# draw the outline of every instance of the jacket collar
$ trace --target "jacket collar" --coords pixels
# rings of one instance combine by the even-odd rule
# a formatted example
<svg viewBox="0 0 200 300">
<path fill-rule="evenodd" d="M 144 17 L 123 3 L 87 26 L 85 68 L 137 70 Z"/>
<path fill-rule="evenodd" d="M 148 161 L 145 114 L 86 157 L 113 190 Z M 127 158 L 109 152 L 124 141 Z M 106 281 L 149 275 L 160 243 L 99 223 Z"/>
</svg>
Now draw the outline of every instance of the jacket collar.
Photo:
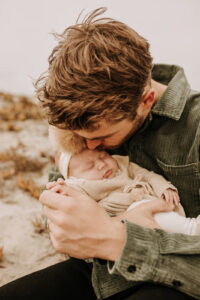
<svg viewBox="0 0 200 300">
<path fill-rule="evenodd" d="M 161 64 L 157 65 L 154 65 L 152 72 L 152 78 L 157 81 L 164 84 L 169 85 L 159 100 L 153 108 L 150 113 L 159 115 L 164 116 L 177 120 L 179 119 L 183 111 L 187 99 L 190 92 L 190 86 L 185 76 L 183 68 L 176 65 L 170 65 Z"/>
</svg>

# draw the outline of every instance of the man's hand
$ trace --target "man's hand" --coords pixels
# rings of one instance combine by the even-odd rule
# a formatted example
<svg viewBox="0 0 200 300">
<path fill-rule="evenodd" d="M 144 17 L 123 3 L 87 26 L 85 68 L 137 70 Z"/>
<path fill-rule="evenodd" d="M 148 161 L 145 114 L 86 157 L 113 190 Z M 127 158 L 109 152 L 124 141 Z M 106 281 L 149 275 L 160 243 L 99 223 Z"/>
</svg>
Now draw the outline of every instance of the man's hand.
<svg viewBox="0 0 200 300">
<path fill-rule="evenodd" d="M 86 258 L 95 257 L 110 260 L 115 260 L 120 256 L 125 240 L 125 226 L 118 220 L 109 216 L 102 207 L 99 206 L 94 200 L 71 187 L 67 187 L 68 191 L 68 196 L 63 195 L 50 191 L 44 191 L 41 195 L 40 200 L 44 207 L 44 213 L 47 217 L 49 221 L 50 238 L 54 247 L 58 252 L 67 254 L 73 257 L 80 258 Z"/>
<path fill-rule="evenodd" d="M 154 214 L 162 212 L 166 212 L 171 211 L 175 208 L 173 203 L 167 203 L 167 202 L 163 200 L 158 198 L 158 199 L 146 202 L 139 205 L 123 213 L 116 217 L 114 218 L 119 219 L 125 219 L 131 222 L 135 223 L 144 227 L 153 228 L 151 229 L 157 228 L 161 228 L 155 220 L 154 218 Z"/>
</svg>

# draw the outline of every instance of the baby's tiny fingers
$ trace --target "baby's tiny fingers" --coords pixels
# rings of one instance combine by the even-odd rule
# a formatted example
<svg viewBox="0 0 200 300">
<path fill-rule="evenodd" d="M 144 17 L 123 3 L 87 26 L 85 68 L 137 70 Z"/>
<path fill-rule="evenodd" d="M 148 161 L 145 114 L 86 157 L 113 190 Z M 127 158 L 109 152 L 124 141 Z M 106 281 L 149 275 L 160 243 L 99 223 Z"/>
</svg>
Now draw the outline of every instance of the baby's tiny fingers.
<svg viewBox="0 0 200 300">
<path fill-rule="evenodd" d="M 57 183 L 62 184 L 64 184 L 65 183 L 63 179 L 62 178 L 58 178 Z"/>
<path fill-rule="evenodd" d="M 176 194 L 177 201 L 180 202 L 180 198 L 178 194 Z"/>
<path fill-rule="evenodd" d="M 172 203 L 171 202 L 169 197 L 165 197 L 165 201 L 168 203 Z"/>
<path fill-rule="evenodd" d="M 52 192 L 59 193 L 61 192 L 61 186 L 59 185 L 54 186 L 51 190 Z"/>
<path fill-rule="evenodd" d="M 56 185 L 56 181 L 52 181 L 54 182 L 49 182 L 46 184 L 46 188 L 49 189 L 50 189 Z"/>
<path fill-rule="evenodd" d="M 180 202 L 180 199 L 178 195 L 179 194 L 175 194 L 174 200 L 177 206 Z"/>
</svg>

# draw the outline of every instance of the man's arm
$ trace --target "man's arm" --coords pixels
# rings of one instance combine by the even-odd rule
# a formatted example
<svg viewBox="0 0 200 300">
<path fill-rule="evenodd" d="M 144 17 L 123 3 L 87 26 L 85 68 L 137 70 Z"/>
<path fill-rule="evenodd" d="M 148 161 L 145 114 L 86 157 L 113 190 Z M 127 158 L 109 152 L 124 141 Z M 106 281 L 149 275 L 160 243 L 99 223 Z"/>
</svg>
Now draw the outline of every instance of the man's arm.
<svg viewBox="0 0 200 300">
<path fill-rule="evenodd" d="M 160 211 L 167 211 L 167 203 L 164 201 L 159 202 L 153 201 L 141 205 L 125 213 L 121 218 L 127 220 L 124 225 L 118 218 L 110 218 L 104 210 L 92 199 L 69 188 L 68 197 L 47 191 L 42 194 L 40 200 L 44 206 L 44 211 L 50 221 L 49 225 L 52 242 L 55 248 L 58 252 L 67 253 L 73 257 L 83 258 L 94 257 L 110 261 L 109 266 L 110 273 L 116 273 L 121 275 L 128 280 L 139 281 L 151 281 L 166 284 L 175 287 L 188 294 L 200 300 L 200 241 L 199 236 L 190 236 L 179 234 L 169 234 L 157 229 L 151 228 L 160 228 L 154 219 L 154 214 Z"/>
<path fill-rule="evenodd" d="M 139 282 L 142 281 L 152 281 L 159 284 L 164 284 L 177 289 L 200 300 L 200 237 L 175 233 L 168 233 L 155 227 L 150 221 L 158 208 L 158 207 L 162 208 L 159 203 L 159 200 L 154 200 L 140 205 L 129 211 L 124 213 L 122 217 L 126 227 L 126 241 L 120 256 L 115 262 L 108 262 L 108 269 L 110 274 L 119 274 L 128 280 Z M 154 228 L 153 230 L 149 228 Z"/>
<path fill-rule="evenodd" d="M 151 230 L 151 229 L 139 226 L 129 221 L 125 221 L 126 229 L 126 242 L 122 251 L 120 258 L 114 262 L 108 262 L 108 269 L 110 274 L 119 274 L 128 280 L 139 282 L 142 281 L 151 281 L 155 283 L 168 285 L 196 298 L 200 300 L 200 237 L 181 234 L 170 234 L 158 229 Z"/>
</svg>

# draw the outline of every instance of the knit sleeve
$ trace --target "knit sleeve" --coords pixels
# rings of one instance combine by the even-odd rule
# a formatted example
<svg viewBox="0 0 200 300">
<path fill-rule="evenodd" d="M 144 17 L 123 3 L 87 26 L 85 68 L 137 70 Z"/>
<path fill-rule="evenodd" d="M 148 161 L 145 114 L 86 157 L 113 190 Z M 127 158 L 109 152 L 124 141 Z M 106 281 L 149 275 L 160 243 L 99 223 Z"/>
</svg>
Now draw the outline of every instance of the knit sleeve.
<svg viewBox="0 0 200 300">
<path fill-rule="evenodd" d="M 161 197 L 162 194 L 166 189 L 170 188 L 174 190 L 177 190 L 175 186 L 170 182 L 168 181 L 162 176 L 146 169 L 141 167 L 138 165 L 134 163 L 130 162 L 129 165 L 129 172 L 133 179 L 134 178 L 137 176 L 140 176 L 141 180 L 144 180 L 150 184 L 153 189 L 155 193 L 158 197 Z"/>
</svg>

